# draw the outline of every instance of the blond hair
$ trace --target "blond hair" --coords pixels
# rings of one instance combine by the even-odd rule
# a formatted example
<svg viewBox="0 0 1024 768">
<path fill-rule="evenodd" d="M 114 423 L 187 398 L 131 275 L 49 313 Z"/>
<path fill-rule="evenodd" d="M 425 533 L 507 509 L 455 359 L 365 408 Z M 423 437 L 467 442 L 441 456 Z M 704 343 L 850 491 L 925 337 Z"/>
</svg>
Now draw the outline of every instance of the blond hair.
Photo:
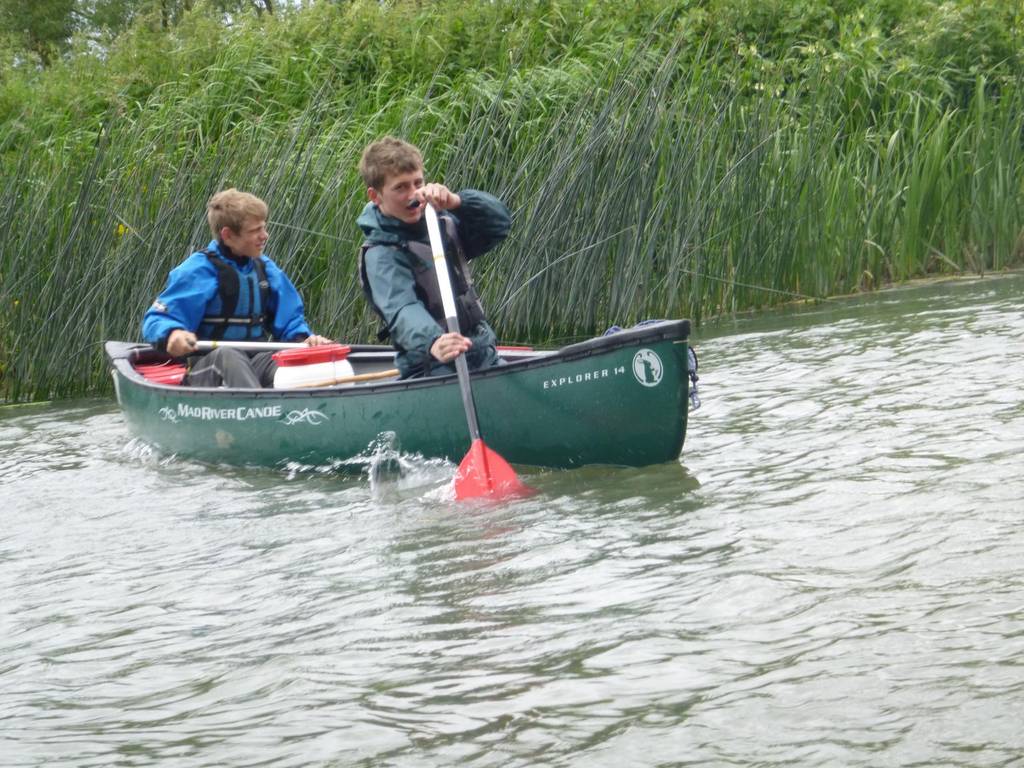
<svg viewBox="0 0 1024 768">
<path fill-rule="evenodd" d="M 414 145 L 392 136 L 386 136 L 366 146 L 362 155 L 359 166 L 359 174 L 368 187 L 382 189 L 390 176 L 422 170 L 423 166 L 422 155 Z"/>
<path fill-rule="evenodd" d="M 249 193 L 242 192 L 234 188 L 229 188 L 213 195 L 210 199 L 207 206 L 207 216 L 210 228 L 215 238 L 219 238 L 221 229 L 226 226 L 236 233 L 240 233 L 247 221 L 251 219 L 266 221 L 268 214 L 268 206 L 263 200 Z"/>
</svg>

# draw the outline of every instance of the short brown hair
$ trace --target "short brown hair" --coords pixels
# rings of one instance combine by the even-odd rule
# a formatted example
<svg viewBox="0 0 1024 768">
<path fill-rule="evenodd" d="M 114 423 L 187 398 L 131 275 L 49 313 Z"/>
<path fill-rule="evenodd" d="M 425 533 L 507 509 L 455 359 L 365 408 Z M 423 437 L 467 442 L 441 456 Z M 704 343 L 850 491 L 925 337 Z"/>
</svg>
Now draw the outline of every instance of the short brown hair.
<svg viewBox="0 0 1024 768">
<path fill-rule="evenodd" d="M 226 226 L 236 233 L 240 233 L 248 219 L 266 220 L 268 215 L 268 206 L 263 200 L 249 193 L 242 192 L 234 188 L 229 188 L 213 195 L 208 202 L 207 209 L 207 215 L 210 228 L 215 238 L 219 237 L 220 230 Z"/>
<path fill-rule="evenodd" d="M 414 145 L 392 136 L 386 136 L 366 146 L 362 155 L 359 166 L 359 173 L 368 187 L 379 189 L 383 187 L 390 176 L 417 171 L 423 168 L 422 154 Z"/>
</svg>

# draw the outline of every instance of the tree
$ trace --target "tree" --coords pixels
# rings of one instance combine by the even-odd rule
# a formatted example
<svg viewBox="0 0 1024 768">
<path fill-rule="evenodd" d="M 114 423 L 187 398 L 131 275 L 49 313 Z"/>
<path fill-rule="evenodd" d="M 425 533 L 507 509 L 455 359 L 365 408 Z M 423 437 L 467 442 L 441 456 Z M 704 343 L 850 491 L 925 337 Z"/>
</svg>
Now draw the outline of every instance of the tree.
<svg viewBox="0 0 1024 768">
<path fill-rule="evenodd" d="M 176 24 L 184 15 L 203 2 L 203 0 L 134 0 L 134 6 L 152 6 L 155 2 L 159 7 L 161 25 L 165 30 Z M 273 0 L 206 0 L 205 4 L 210 8 L 221 13 L 226 17 L 244 12 L 253 8 L 258 13 L 268 12 L 273 15 L 274 9 Z M 132 0 L 109 0 L 113 2 L 128 2 L 132 4 Z"/>
<path fill-rule="evenodd" d="M 166 30 L 178 24 L 187 13 L 203 7 L 227 19 L 245 13 L 274 14 L 276 5 L 287 4 L 285 0 L 231 0 L 0 0 L 0 39 L 11 41 L 15 48 L 32 52 L 47 67 L 55 56 L 68 50 L 73 34 L 80 33 L 101 46 L 142 18 L 158 19 L 161 27 Z"/>
<path fill-rule="evenodd" d="M 49 65 L 55 55 L 66 48 L 74 31 L 76 22 L 76 0 L 33 0 L 29 2 L 22 0 L 0 0 L 0 32 L 38 56 L 43 65 Z"/>
</svg>

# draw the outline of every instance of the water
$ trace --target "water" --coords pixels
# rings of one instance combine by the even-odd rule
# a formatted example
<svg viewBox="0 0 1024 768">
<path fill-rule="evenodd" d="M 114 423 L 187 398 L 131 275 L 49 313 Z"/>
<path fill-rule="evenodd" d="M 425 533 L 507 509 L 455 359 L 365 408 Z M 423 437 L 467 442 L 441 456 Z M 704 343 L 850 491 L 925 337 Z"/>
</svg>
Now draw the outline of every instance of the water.
<svg viewBox="0 0 1024 768">
<path fill-rule="evenodd" d="M 798 766 L 1024 765 L 1024 298 L 1024 275 L 934 285 L 739 320 L 699 333 L 704 407 L 693 415 L 682 462 L 640 470 L 603 469 L 528 473 L 537 497 L 500 506 L 456 505 L 445 497 L 452 466 L 402 458 L 407 470 L 354 477 L 310 469 L 246 470 L 211 467 L 157 455 L 130 437 L 109 400 L 0 409 L 0 766 Z"/>
</svg>

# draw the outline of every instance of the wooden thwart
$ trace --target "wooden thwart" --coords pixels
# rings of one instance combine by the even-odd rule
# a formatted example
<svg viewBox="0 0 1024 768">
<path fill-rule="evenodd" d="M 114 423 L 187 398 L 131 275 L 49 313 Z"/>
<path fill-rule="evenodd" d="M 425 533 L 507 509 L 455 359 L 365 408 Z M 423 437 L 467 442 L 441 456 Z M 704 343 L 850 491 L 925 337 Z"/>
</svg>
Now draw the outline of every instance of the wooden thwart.
<svg viewBox="0 0 1024 768">
<path fill-rule="evenodd" d="M 388 370 L 362 374 L 353 375 L 315 382 L 309 382 L 295 385 L 293 388 L 310 388 L 331 386 L 339 384 L 353 383 L 358 382 L 389 378 L 399 375 L 398 369 L 388 369 Z"/>
</svg>

